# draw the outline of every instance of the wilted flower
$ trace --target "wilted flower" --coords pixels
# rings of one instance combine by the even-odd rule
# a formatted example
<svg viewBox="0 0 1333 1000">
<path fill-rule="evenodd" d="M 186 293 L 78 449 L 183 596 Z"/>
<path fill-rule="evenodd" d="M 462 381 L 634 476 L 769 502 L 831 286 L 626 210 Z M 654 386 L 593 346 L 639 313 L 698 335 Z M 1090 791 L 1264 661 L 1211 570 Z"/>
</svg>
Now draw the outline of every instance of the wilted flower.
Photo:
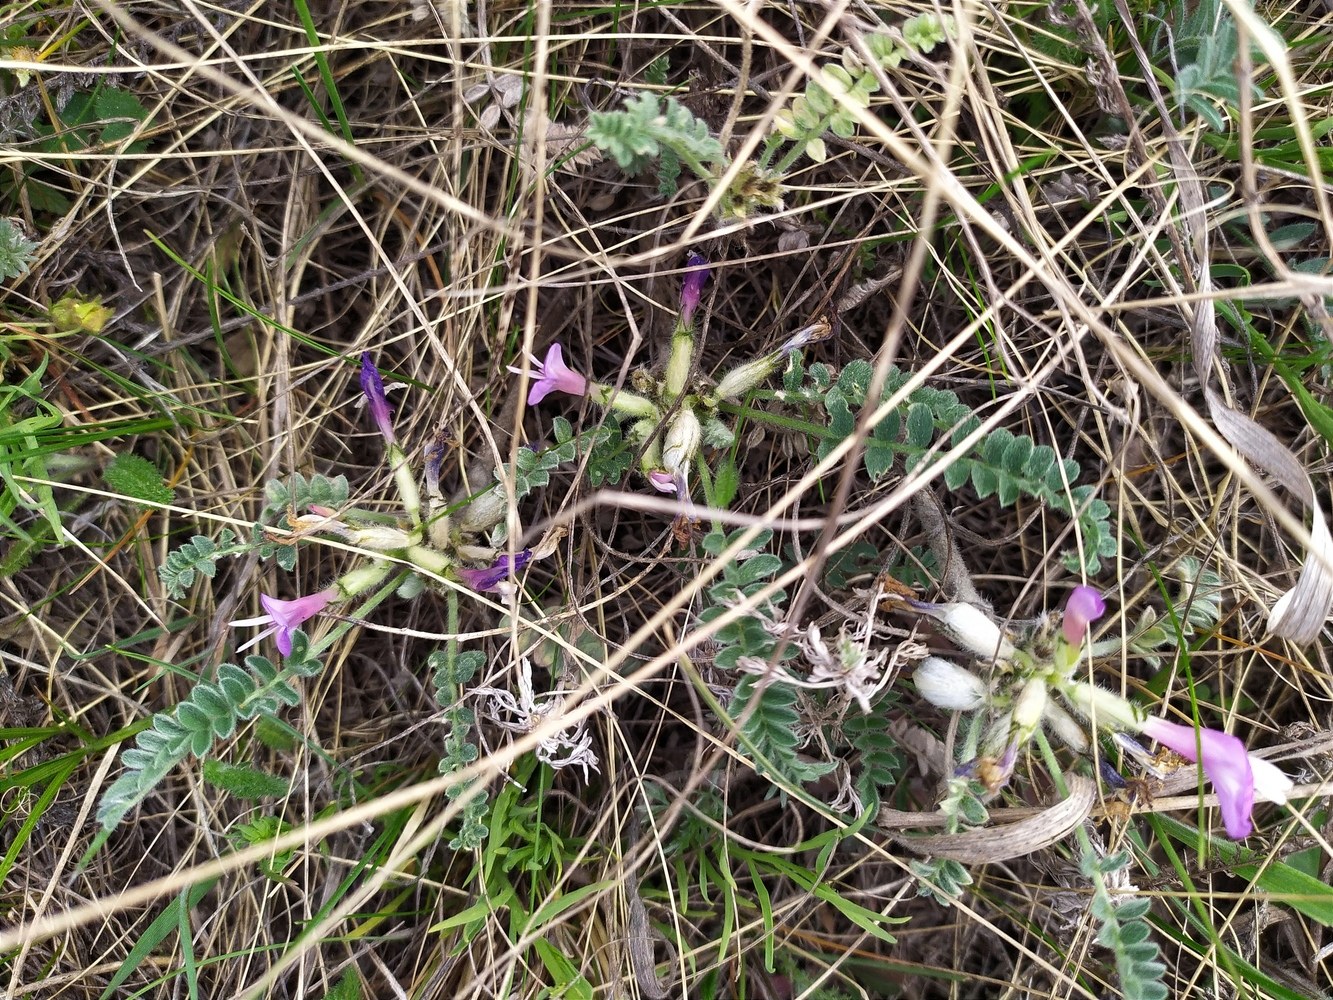
<svg viewBox="0 0 1333 1000">
<path fill-rule="evenodd" d="M 391 444 L 396 443 L 383 381 L 368 352 L 363 352 L 361 358 L 360 385 L 375 424 L 387 442 Z"/>
<path fill-rule="evenodd" d="M 517 697 L 509 691 L 491 687 L 478 687 L 472 693 L 484 700 L 479 713 L 509 731 L 527 734 L 544 726 L 563 713 L 565 701 L 559 692 L 550 692 L 537 697 L 533 691 L 531 662 L 524 658 L 518 662 L 516 681 Z M 584 720 L 549 732 L 539 741 L 535 753 L 538 759 L 558 770 L 570 766 L 581 766 L 586 783 L 590 770 L 597 771 L 599 760 L 593 748 L 591 735 L 586 732 Z"/>
<path fill-rule="evenodd" d="M 696 253 L 689 256 L 686 263 L 686 270 L 681 289 L 681 308 L 678 325 L 689 328 L 693 322 L 693 316 L 700 302 L 703 289 L 709 277 L 709 267 L 707 259 Z"/>
<path fill-rule="evenodd" d="M 441 500 L 440 479 L 443 462 L 446 455 L 446 444 L 442 434 L 428 446 L 426 451 L 424 468 L 427 493 L 433 500 Z"/>
<path fill-rule="evenodd" d="M 1062 627 L 1065 640 L 1073 645 L 1081 645 L 1092 623 L 1102 616 L 1106 609 L 1105 602 L 1097 589 L 1081 584 L 1072 591 L 1066 603 Z"/>
<path fill-rule="evenodd" d="M 531 550 L 525 549 L 512 556 L 506 553 L 498 557 L 491 566 L 478 569 L 461 568 L 456 571 L 463 583 L 472 589 L 481 592 L 497 591 L 510 575 L 522 569 L 531 560 Z"/>
<path fill-rule="evenodd" d="M 785 341 L 779 349 L 778 354 L 784 357 L 795 350 L 801 349 L 813 343 L 819 342 L 828 338 L 831 332 L 831 326 L 826 318 L 821 316 L 814 323 L 804 327 Z"/>
<path fill-rule="evenodd" d="M 505 519 L 509 508 L 509 499 L 506 491 L 497 484 L 467 498 L 466 491 L 461 491 L 456 500 L 468 499 L 468 504 L 457 514 L 457 524 L 462 531 L 478 533 L 487 531 Z"/>
<path fill-rule="evenodd" d="M 587 379 L 581 374 L 567 367 L 563 361 L 562 348 L 559 343 L 553 343 L 548 349 L 545 359 L 540 361 L 533 356 L 529 355 L 532 371 L 537 377 L 530 387 L 527 401 L 528 405 L 536 405 L 550 393 L 556 391 L 578 396 L 586 395 L 587 388 Z M 509 372 L 521 375 L 524 370 L 514 366 L 506 366 Z"/>
<path fill-rule="evenodd" d="M 811 625 L 807 631 L 804 646 L 805 657 L 812 667 L 807 686 L 841 688 L 848 696 L 856 701 L 865 714 L 871 712 L 871 701 L 888 682 L 892 671 L 884 668 L 890 652 L 886 648 L 872 654 L 868 645 L 868 633 L 855 640 L 844 634 L 840 634 L 833 650 L 829 649 L 816 625 Z"/>
<path fill-rule="evenodd" d="M 1267 761 L 1250 755 L 1241 740 L 1233 735 L 1210 729 L 1174 724 L 1158 718 L 1149 718 L 1141 725 L 1142 732 L 1188 760 L 1200 762 L 1218 797 L 1223 822 L 1229 836 L 1237 840 L 1246 838 L 1252 830 L 1251 815 L 1255 798 L 1284 804 L 1294 783 L 1279 769 Z"/>
<path fill-rule="evenodd" d="M 290 655 L 292 648 L 292 634 L 309 619 L 323 611 L 328 604 L 339 597 L 339 592 L 336 586 L 304 597 L 288 601 L 281 600 L 262 594 L 259 600 L 266 614 L 258 617 L 233 621 L 228 624 L 234 627 L 265 625 L 271 626 L 238 648 L 237 652 L 250 648 L 268 636 L 276 634 L 275 643 L 283 656 Z"/>
</svg>

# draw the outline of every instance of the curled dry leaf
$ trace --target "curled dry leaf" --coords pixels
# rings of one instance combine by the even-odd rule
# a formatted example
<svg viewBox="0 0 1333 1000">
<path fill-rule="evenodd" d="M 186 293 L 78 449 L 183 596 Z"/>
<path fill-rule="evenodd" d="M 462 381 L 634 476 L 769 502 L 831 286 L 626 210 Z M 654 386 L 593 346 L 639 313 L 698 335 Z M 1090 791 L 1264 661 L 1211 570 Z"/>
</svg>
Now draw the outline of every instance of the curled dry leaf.
<svg viewBox="0 0 1333 1000">
<path fill-rule="evenodd" d="M 901 279 L 902 267 L 895 264 L 883 277 L 867 279 L 857 283 L 846 290 L 840 298 L 836 307 L 840 311 L 850 310 L 858 306 L 871 296 L 889 285 L 897 283 Z"/>
<path fill-rule="evenodd" d="M 915 836 L 899 832 L 904 826 L 921 825 L 918 820 L 927 816 L 881 808 L 876 824 L 885 829 L 893 841 L 921 855 L 943 858 L 973 865 L 1004 861 L 1030 854 L 1065 838 L 1090 815 L 1096 798 L 1096 786 L 1091 780 L 1076 774 L 1067 774 L 1065 778 L 1070 794 L 1063 800 L 1043 809 L 995 810 L 990 815 L 998 824 L 961 833 Z M 1002 822 L 1006 814 L 1021 813 L 1025 818 L 1006 824 Z"/>
<path fill-rule="evenodd" d="M 547 130 L 546 143 L 548 160 L 560 160 L 560 168 L 568 170 L 597 163 L 604 157 L 601 150 L 587 142 L 583 128 L 559 123 L 551 123 Z"/>
</svg>

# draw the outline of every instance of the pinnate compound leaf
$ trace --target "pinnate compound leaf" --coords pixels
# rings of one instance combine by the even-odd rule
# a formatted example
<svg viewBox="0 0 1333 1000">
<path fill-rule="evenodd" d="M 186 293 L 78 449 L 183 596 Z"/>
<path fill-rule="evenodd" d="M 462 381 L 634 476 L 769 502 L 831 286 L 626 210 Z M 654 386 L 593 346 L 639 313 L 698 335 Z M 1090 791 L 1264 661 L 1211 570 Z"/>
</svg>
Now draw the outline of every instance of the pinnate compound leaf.
<svg viewBox="0 0 1333 1000">
<path fill-rule="evenodd" d="M 621 168 L 632 175 L 642 171 L 669 150 L 675 159 L 695 167 L 721 162 L 725 151 L 704 122 L 673 98 L 661 99 L 655 94 L 645 91 L 627 100 L 623 110 L 591 114 L 587 136 L 590 141 L 613 157 Z"/>
<path fill-rule="evenodd" d="M 249 719 L 258 714 L 274 714 L 280 703 L 295 704 L 301 699 L 286 677 L 290 676 L 266 658 L 253 655 L 246 658 L 246 670 L 229 663 L 220 667 L 216 681 L 200 681 L 188 697 L 172 710 L 155 715 L 151 726 L 137 734 L 135 745 L 122 753 L 123 774 L 104 792 L 96 813 L 104 830 L 110 830 L 148 796 L 173 768 L 190 756 L 205 758 L 217 741 L 231 736 L 241 719 Z M 308 641 L 299 630 L 293 635 L 293 660 L 308 671 L 312 663 L 319 664 L 308 656 Z"/>
<path fill-rule="evenodd" d="M 745 677 L 738 686 L 730 710 L 733 718 L 746 718 L 742 733 L 761 759 L 755 762 L 760 773 L 782 778 L 797 784 L 816 779 L 832 770 L 835 765 L 831 763 L 802 761 L 799 756 L 800 716 L 795 707 L 797 693 L 787 685 L 776 684 L 760 685 L 754 677 Z"/>
<path fill-rule="evenodd" d="M 216 575 L 217 563 L 220 559 L 233 554 L 238 550 L 232 546 L 237 536 L 229 529 L 222 529 L 216 541 L 204 535 L 197 535 L 169 554 L 166 560 L 159 568 L 159 576 L 169 596 L 175 599 L 183 598 L 199 574 L 211 580 Z"/>
</svg>

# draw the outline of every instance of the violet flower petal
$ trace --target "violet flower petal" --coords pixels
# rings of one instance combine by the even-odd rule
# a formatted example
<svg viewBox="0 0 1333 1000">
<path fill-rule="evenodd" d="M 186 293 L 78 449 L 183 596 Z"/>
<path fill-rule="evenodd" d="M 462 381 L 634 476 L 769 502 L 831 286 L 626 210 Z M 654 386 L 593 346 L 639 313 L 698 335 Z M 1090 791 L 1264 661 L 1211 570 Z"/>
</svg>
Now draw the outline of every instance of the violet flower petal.
<svg viewBox="0 0 1333 1000">
<path fill-rule="evenodd" d="M 649 482 L 657 492 L 674 494 L 678 492 L 678 485 L 670 472 L 665 470 L 655 470 L 648 475 Z"/>
<path fill-rule="evenodd" d="M 540 403 L 549 393 L 556 391 L 578 396 L 586 395 L 587 381 L 583 375 L 564 364 L 562 346 L 557 342 L 551 344 L 544 360 L 530 359 L 532 374 L 536 376 L 530 387 L 527 403 L 531 406 Z M 515 374 L 522 374 L 522 368 L 507 365 L 507 370 Z"/>
<path fill-rule="evenodd" d="M 682 283 L 680 300 L 681 306 L 679 321 L 681 327 L 689 328 L 692 324 L 694 314 L 700 302 L 703 289 L 709 277 L 710 269 L 707 259 L 696 253 L 689 256 L 686 263 L 686 271 Z"/>
<path fill-rule="evenodd" d="M 510 575 L 522 569 L 531 560 L 531 550 L 525 549 L 511 556 L 503 553 L 491 566 L 477 569 L 461 568 L 456 571 L 464 584 L 475 591 L 484 592 L 495 591 Z"/>
<path fill-rule="evenodd" d="M 391 444 L 396 443 L 383 381 L 368 352 L 363 352 L 361 358 L 360 385 L 375 424 L 387 442 Z"/>
<path fill-rule="evenodd" d="M 1251 814 L 1255 797 L 1255 781 L 1248 753 L 1243 742 L 1234 735 L 1214 730 L 1174 724 L 1158 718 L 1150 718 L 1142 725 L 1142 732 L 1190 761 L 1197 761 L 1202 749 L 1202 766 L 1218 797 L 1223 822 L 1229 836 L 1237 840 L 1246 838 L 1252 830 Z"/>
<path fill-rule="evenodd" d="M 292 648 L 292 633 L 309 619 L 323 611 L 338 595 L 337 589 L 332 587 L 325 590 L 289 601 L 285 601 L 261 594 L 260 602 L 266 614 L 256 618 L 232 621 L 231 626 L 267 625 L 271 626 L 238 648 L 238 652 L 251 647 L 270 635 L 276 635 L 275 643 L 283 656 L 290 655 Z"/>
</svg>

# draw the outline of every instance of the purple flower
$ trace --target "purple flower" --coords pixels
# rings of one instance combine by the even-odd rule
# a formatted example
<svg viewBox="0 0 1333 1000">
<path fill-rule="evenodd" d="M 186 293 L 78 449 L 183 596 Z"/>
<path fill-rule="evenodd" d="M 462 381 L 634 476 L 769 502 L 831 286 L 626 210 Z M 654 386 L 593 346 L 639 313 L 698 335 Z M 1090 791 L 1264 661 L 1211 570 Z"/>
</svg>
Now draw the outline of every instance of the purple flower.
<svg viewBox="0 0 1333 1000">
<path fill-rule="evenodd" d="M 1080 585 L 1071 592 L 1066 604 L 1062 626 L 1064 637 L 1070 645 L 1081 645 L 1088 632 L 1090 625 L 1105 613 L 1106 607 L 1104 600 L 1096 589 L 1085 585 Z"/>
<path fill-rule="evenodd" d="M 529 354 L 533 372 L 537 377 L 530 387 L 527 405 L 536 405 L 552 391 L 558 391 L 577 396 L 586 395 L 587 381 L 583 375 L 567 367 L 563 360 L 561 344 L 553 343 L 549 348 L 545 359 L 540 361 Z M 515 366 L 507 366 L 507 370 L 515 374 L 523 375 L 523 369 Z"/>
<path fill-rule="evenodd" d="M 395 437 L 392 426 L 390 412 L 386 397 L 384 383 L 372 360 L 369 352 L 363 352 L 361 359 L 360 384 L 372 416 L 379 430 L 389 444 L 395 444 Z"/>
<path fill-rule="evenodd" d="M 491 566 L 478 569 L 460 568 L 457 572 L 463 583 L 470 588 L 479 592 L 490 592 L 498 590 L 503 581 L 507 580 L 510 574 L 520 570 L 531 560 L 531 550 L 525 549 L 511 556 L 507 554 L 501 555 Z"/>
<path fill-rule="evenodd" d="M 303 625 L 307 620 L 323 611 L 328 604 L 339 597 L 337 588 L 331 587 L 323 591 L 289 601 L 281 600 L 262 594 L 259 601 L 267 614 L 255 618 L 232 621 L 230 626 L 244 626 L 267 625 L 271 626 L 239 647 L 237 653 L 255 645 L 265 638 L 276 633 L 275 643 L 283 656 L 290 655 L 292 648 L 292 633 Z"/>
<path fill-rule="evenodd" d="M 1242 741 L 1233 735 L 1209 729 L 1175 724 L 1158 718 L 1150 718 L 1143 723 L 1142 732 L 1192 762 L 1198 761 L 1201 752 L 1203 769 L 1218 795 L 1223 822 L 1229 836 L 1237 840 L 1246 838 L 1252 830 L 1251 815 L 1256 792 L 1256 782 L 1249 755 Z M 1275 790 L 1266 784 L 1265 797 L 1271 797 Z"/>
<path fill-rule="evenodd" d="M 688 328 L 692 325 L 694 313 L 699 305 L 703 289 L 709 277 L 709 267 L 707 259 L 696 253 L 689 256 L 686 263 L 686 270 L 681 289 L 681 308 L 679 320 L 680 327 Z"/>
</svg>

